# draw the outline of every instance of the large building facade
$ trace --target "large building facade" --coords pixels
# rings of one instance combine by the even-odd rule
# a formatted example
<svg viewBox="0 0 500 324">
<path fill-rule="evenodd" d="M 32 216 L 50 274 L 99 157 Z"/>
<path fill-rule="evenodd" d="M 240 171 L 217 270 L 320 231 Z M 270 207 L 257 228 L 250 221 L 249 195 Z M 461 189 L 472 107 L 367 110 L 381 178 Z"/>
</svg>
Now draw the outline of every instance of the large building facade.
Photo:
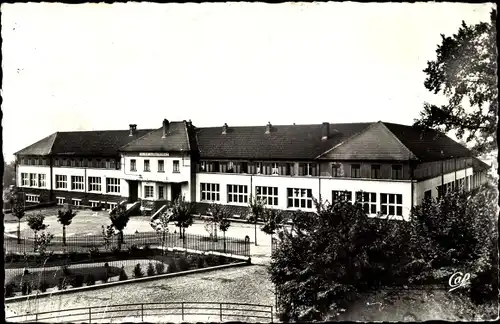
<svg viewBox="0 0 500 324">
<path fill-rule="evenodd" d="M 252 196 L 265 200 L 268 207 L 291 211 L 295 210 L 314 211 L 313 199 L 359 201 L 369 216 L 388 215 L 396 219 L 408 219 L 412 207 L 418 205 L 426 197 L 437 197 L 444 192 L 458 188 L 469 190 L 485 182 L 488 165 L 472 156 L 469 150 L 436 131 L 383 122 L 367 123 L 296 125 L 230 127 L 226 123 L 221 127 L 196 128 L 190 121 L 170 122 L 165 119 L 159 129 L 138 130 L 136 124 L 123 131 L 57 132 L 31 145 L 16 153 L 16 184 L 24 192 L 27 205 L 53 201 L 61 205 L 66 203 L 76 206 L 95 206 L 102 204 L 109 209 L 124 201 L 131 203 L 139 201 L 144 211 L 152 213 L 179 196 L 184 196 L 186 200 L 197 202 L 198 212 L 203 213 L 212 201 L 229 206 L 234 217 L 243 217 L 248 211 L 248 204 Z"/>
</svg>

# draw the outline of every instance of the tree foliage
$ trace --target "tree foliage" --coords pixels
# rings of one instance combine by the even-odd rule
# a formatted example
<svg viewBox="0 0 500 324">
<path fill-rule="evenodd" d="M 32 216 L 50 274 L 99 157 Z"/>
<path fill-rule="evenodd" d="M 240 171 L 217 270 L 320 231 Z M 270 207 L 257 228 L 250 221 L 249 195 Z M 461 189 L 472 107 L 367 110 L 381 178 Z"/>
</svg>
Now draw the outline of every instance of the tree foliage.
<svg viewBox="0 0 500 324">
<path fill-rule="evenodd" d="M 124 229 L 127 225 L 130 218 L 129 214 L 126 212 L 126 208 L 123 204 L 119 204 L 110 212 L 109 217 L 111 221 L 112 225 L 119 233 L 120 237 L 118 241 L 118 250 L 121 250 L 121 245 L 123 242 L 123 231 Z"/>
<path fill-rule="evenodd" d="M 252 222 L 256 222 L 263 217 L 266 208 L 266 204 L 265 200 L 257 198 L 256 196 L 251 196 L 249 201 L 248 206 L 250 212 L 247 216 L 247 221 Z"/>
<path fill-rule="evenodd" d="M 151 226 L 157 233 L 161 235 L 161 241 L 162 247 L 165 247 L 167 235 L 169 231 L 168 225 L 173 221 L 173 216 L 174 216 L 172 208 L 167 208 L 162 212 L 158 215 L 158 216 L 151 220 L 150 224 Z"/>
<path fill-rule="evenodd" d="M 43 214 L 39 213 L 37 214 L 32 214 L 28 216 L 27 221 L 29 227 L 33 230 L 34 234 L 34 238 L 35 244 L 34 248 L 36 251 L 37 245 L 36 247 L 37 237 L 37 233 L 44 230 L 48 228 L 48 225 L 44 224 L 44 221 L 45 217 Z"/>
<path fill-rule="evenodd" d="M 7 198 L 10 204 L 12 213 L 18 220 L 18 224 L 17 235 L 18 245 L 20 242 L 20 224 L 21 220 L 25 215 L 25 211 L 24 198 L 22 193 L 17 190 L 18 189 L 14 187 L 7 193 Z"/>
<path fill-rule="evenodd" d="M 211 217 L 205 219 L 206 227 L 208 228 L 212 228 L 212 235 L 216 241 L 217 238 L 217 229 L 222 231 L 224 234 L 229 228 L 231 224 L 229 220 L 230 214 L 226 205 L 219 204 L 214 202 L 215 203 L 211 203 L 207 211 Z"/>
<path fill-rule="evenodd" d="M 73 218 L 76 216 L 77 212 L 72 210 L 70 206 L 65 210 L 58 210 L 58 214 L 57 218 L 60 224 L 61 223 L 63 227 L 63 244 L 66 245 L 66 226 L 69 226 L 71 223 Z"/>
<path fill-rule="evenodd" d="M 468 25 L 463 22 L 457 33 L 452 36 L 441 35 L 442 41 L 436 50 L 437 56 L 436 60 L 427 62 L 427 67 L 424 71 L 427 77 L 424 83 L 425 87 L 436 94 L 441 93 L 447 97 L 447 103 L 439 107 L 431 104 L 426 103 L 419 119 L 415 121 L 415 125 L 433 128 L 444 132 L 455 131 L 457 138 L 461 139 L 465 137 L 467 142 L 474 141 L 473 151 L 480 154 L 496 149 L 496 120 L 498 108 L 497 63 L 496 32 L 496 10 L 492 10 L 490 22 L 483 22 L 473 25 Z"/>
<path fill-rule="evenodd" d="M 179 227 L 180 234 L 180 238 L 184 237 L 183 236 L 183 229 L 187 228 L 193 224 L 193 214 L 195 210 L 195 203 L 193 202 L 186 201 L 184 196 L 177 198 L 173 203 L 171 207 L 173 216 L 172 215 L 172 220 L 174 221 L 176 226 Z"/>
</svg>

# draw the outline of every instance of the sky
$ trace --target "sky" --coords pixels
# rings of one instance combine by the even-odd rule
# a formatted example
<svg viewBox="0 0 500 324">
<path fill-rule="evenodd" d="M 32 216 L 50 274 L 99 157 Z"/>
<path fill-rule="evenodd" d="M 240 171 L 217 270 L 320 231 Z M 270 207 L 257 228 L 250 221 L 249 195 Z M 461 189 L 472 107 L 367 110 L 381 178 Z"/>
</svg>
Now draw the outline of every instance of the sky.
<svg viewBox="0 0 500 324">
<path fill-rule="evenodd" d="M 170 4 L 129 3 L 99 4 L 22 3 L 2 4 L 3 134 L 4 157 L 8 161 L 13 159 L 13 153 L 57 131 L 127 129 L 129 124 L 137 124 L 139 128 L 159 128 L 164 118 L 172 121 L 191 120 L 195 126 L 247 125 L 332 123 L 384 121 L 411 125 L 425 102 L 442 103 L 444 99 L 427 91 L 424 86 L 426 61 L 434 60 L 441 33 L 450 36 L 458 30 L 462 20 L 469 24 L 488 20 L 493 4 L 441 3 L 352 3 L 340 2 L 267 4 L 266 3 L 234 3 Z"/>
</svg>

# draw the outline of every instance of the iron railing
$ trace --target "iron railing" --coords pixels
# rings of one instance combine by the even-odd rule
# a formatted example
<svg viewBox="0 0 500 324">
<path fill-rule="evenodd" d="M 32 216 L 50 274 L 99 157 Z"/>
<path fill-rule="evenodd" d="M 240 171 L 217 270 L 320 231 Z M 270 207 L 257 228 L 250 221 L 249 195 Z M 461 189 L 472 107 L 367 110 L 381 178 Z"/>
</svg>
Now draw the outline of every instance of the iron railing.
<svg viewBox="0 0 500 324">
<path fill-rule="evenodd" d="M 150 322 L 219 321 L 233 321 L 237 320 L 247 322 L 253 321 L 260 322 L 273 322 L 273 306 L 254 304 L 241 303 L 197 302 L 164 302 L 160 303 L 142 303 L 100 306 L 84 307 L 52 311 L 41 312 L 29 314 L 22 314 L 5 317 L 8 322 L 80 322 L 87 323 L 112 322 L 112 319 L 119 319 L 120 322 Z"/>
</svg>

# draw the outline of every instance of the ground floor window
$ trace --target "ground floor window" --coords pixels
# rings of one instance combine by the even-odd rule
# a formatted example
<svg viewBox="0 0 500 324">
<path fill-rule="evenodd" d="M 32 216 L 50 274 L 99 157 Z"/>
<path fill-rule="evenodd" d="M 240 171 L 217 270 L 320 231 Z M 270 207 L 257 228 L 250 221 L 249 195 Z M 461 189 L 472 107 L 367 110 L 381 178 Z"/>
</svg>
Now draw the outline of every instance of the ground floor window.
<svg viewBox="0 0 500 324">
<path fill-rule="evenodd" d="M 81 199 L 77 199 L 73 198 L 72 201 L 72 205 L 75 206 L 81 206 Z"/>
<path fill-rule="evenodd" d="M 97 201 L 89 200 L 89 203 L 91 207 L 98 207 L 99 205 L 99 201 Z"/>
<path fill-rule="evenodd" d="M 332 203 L 339 202 L 352 202 L 352 193 L 351 191 L 341 190 L 332 190 Z"/>
<path fill-rule="evenodd" d="M 39 174 L 38 177 L 38 181 L 39 187 L 45 188 L 46 186 L 46 175 L 44 174 Z"/>
<path fill-rule="evenodd" d="M 39 203 L 39 195 L 26 194 L 26 201 L 28 202 Z"/>
<path fill-rule="evenodd" d="M 431 199 L 432 197 L 432 191 L 430 190 L 428 190 L 424 192 L 424 199 Z"/>
<path fill-rule="evenodd" d="M 363 207 L 363 211 L 367 214 L 376 214 L 377 212 L 377 194 L 372 192 L 368 192 L 358 191 L 360 192 L 356 192 L 356 202 L 360 203 Z"/>
<path fill-rule="evenodd" d="M 312 189 L 294 188 L 287 188 L 287 198 L 288 196 L 287 207 L 290 208 L 290 207 L 297 208 L 312 208 Z"/>
<path fill-rule="evenodd" d="M 154 187 L 152 186 L 147 185 L 145 186 L 144 187 L 144 191 L 145 189 L 144 196 L 146 198 L 153 198 L 154 196 Z"/>
<path fill-rule="evenodd" d="M 64 197 L 56 197 L 57 206 L 58 205 L 64 205 L 65 199 Z"/>
<path fill-rule="evenodd" d="M 109 210 L 113 210 L 115 207 L 116 209 L 117 203 L 114 203 L 110 202 L 108 203 L 109 209 Z"/>
<path fill-rule="evenodd" d="M 29 174 L 27 173 L 21 173 L 22 185 L 23 186 L 29 186 Z"/>
<path fill-rule="evenodd" d="M 161 200 L 165 199 L 165 187 L 163 186 L 159 186 L 158 189 L 158 195 L 159 197 L 157 198 Z"/>
<path fill-rule="evenodd" d="M 277 206 L 278 204 L 278 187 L 255 186 L 256 192 L 256 196 L 258 200 L 262 200 L 269 206 Z"/>
<path fill-rule="evenodd" d="M 381 193 L 380 195 L 381 199 L 380 203 L 381 209 L 381 211 L 380 209 L 382 215 L 396 216 L 402 216 L 402 194 L 395 194 Z"/>
<path fill-rule="evenodd" d="M 212 183 L 202 183 L 200 184 L 201 196 L 201 201 L 219 201 L 220 199 L 220 184 Z"/>
<path fill-rule="evenodd" d="M 116 178 L 106 178 L 106 191 L 109 193 L 120 193 L 120 179 Z"/>
<path fill-rule="evenodd" d="M 246 185 L 227 185 L 227 202 L 230 203 L 247 203 L 248 201 L 248 190 Z"/>
</svg>

